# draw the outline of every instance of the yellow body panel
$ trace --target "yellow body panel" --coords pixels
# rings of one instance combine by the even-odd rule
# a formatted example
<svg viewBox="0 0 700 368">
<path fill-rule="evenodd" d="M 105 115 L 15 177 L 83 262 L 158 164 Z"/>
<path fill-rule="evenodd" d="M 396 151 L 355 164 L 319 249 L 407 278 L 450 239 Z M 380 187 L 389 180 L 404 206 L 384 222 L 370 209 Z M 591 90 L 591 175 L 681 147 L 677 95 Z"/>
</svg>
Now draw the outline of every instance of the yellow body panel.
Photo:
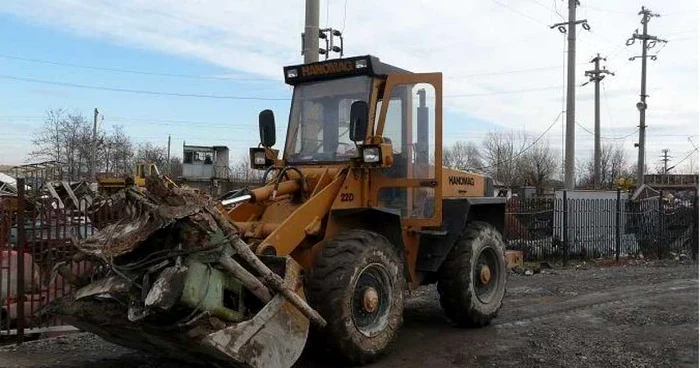
<svg viewBox="0 0 700 368">
<path fill-rule="evenodd" d="M 481 197 L 485 196 L 486 182 L 487 178 L 485 176 L 460 170 L 454 169 L 442 168 L 442 189 L 443 197 L 447 198 L 456 197 Z"/>
</svg>

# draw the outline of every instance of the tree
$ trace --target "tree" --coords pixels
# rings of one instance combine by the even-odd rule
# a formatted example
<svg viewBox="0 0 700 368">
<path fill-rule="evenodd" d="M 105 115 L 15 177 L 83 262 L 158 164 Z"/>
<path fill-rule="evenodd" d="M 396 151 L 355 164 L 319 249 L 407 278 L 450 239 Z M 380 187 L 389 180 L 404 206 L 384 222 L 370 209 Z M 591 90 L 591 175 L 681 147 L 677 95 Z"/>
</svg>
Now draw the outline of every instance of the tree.
<svg viewBox="0 0 700 368">
<path fill-rule="evenodd" d="M 263 175 L 263 170 L 256 170 L 251 168 L 250 165 L 249 155 L 243 155 L 238 158 L 230 168 L 232 180 L 247 183 L 253 182 L 257 182 L 261 180 Z"/>
<path fill-rule="evenodd" d="M 631 177 L 633 174 L 631 166 L 628 164 L 624 149 L 621 145 L 616 145 L 605 143 L 601 146 L 601 156 L 600 166 L 601 170 L 600 177 L 600 187 L 604 189 L 613 189 L 615 180 L 624 177 Z M 581 178 L 579 180 L 579 186 L 590 187 L 594 187 L 594 164 L 592 156 L 583 162 Z"/>
<path fill-rule="evenodd" d="M 67 112 L 61 109 L 50 109 L 46 111 L 46 115 L 43 126 L 39 132 L 35 133 L 31 143 L 36 147 L 29 155 L 44 160 L 52 160 L 59 161 L 62 159 L 63 135 L 63 121 Z"/>
<path fill-rule="evenodd" d="M 136 151 L 135 158 L 134 156 L 136 162 L 140 162 L 151 163 L 155 164 L 160 170 L 164 170 L 168 164 L 168 155 L 166 147 L 156 146 L 150 142 L 140 143 Z"/>
<path fill-rule="evenodd" d="M 528 141 L 527 137 L 521 134 L 510 132 L 490 132 L 482 143 L 481 156 L 486 165 L 485 170 L 497 183 L 511 187 L 522 183 L 521 173 L 518 168 L 522 159 L 521 155 L 527 147 Z"/>
<path fill-rule="evenodd" d="M 559 168 L 558 152 L 550 148 L 549 144 L 540 142 L 535 144 L 523 153 L 522 157 L 519 161 L 519 165 L 520 176 L 525 183 L 534 186 L 540 194 L 546 183 L 553 179 Z"/>
<path fill-rule="evenodd" d="M 480 171 L 483 165 L 478 147 L 472 142 L 460 142 L 458 141 L 449 147 L 445 147 L 443 155 L 443 165 L 450 168 L 468 171 Z"/>
<path fill-rule="evenodd" d="M 129 137 L 124 132 L 122 126 L 115 126 L 110 134 L 105 138 L 101 148 L 102 156 L 100 161 L 103 165 L 102 167 L 106 173 L 113 173 L 119 175 L 129 174 L 133 171 L 134 153 L 134 146 Z"/>
</svg>

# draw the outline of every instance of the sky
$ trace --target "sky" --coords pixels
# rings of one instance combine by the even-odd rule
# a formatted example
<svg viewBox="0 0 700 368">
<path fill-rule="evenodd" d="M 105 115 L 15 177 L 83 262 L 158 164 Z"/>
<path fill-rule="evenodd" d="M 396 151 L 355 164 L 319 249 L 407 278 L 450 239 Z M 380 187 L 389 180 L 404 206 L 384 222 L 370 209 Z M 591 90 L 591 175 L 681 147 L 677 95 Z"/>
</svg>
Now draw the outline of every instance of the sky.
<svg viewBox="0 0 700 368">
<path fill-rule="evenodd" d="M 62 108 L 91 117 L 94 107 L 100 111 L 102 131 L 121 126 L 135 141 L 166 145 L 171 134 L 174 156 L 182 155 L 181 144 L 229 145 L 233 156 L 245 156 L 247 147 L 257 145 L 257 114 L 268 107 L 276 113 L 280 140 L 285 132 L 291 89 L 282 82 L 282 66 L 302 63 L 300 34 L 303 30 L 304 4 L 303 0 L 217 0 L 147 1 L 9 0 L 0 4 L 0 164 L 20 164 L 30 161 L 31 138 L 41 126 L 47 108 Z M 445 144 L 461 141 L 480 142 L 491 131 L 519 131 L 534 139 L 538 138 L 562 152 L 566 36 L 549 25 L 565 21 L 567 9 L 563 0 L 406 1 L 321 0 L 320 24 L 343 30 L 346 56 L 372 54 L 383 61 L 416 72 L 443 72 Z M 597 52 L 608 59 L 602 64 L 615 73 L 601 83 L 601 121 L 603 142 L 623 145 L 631 162 L 635 162 L 641 61 L 627 59 L 641 53 L 640 42 L 628 47 L 624 43 L 641 25 L 638 13 L 643 5 L 662 15 L 649 23 L 649 33 L 670 41 L 649 51 L 659 55 L 648 64 L 647 161 L 654 168 L 664 147 L 671 150 L 672 163 L 689 155 L 700 142 L 698 134 L 698 21 L 700 5 L 685 0 L 581 0 L 577 19 L 587 19 L 591 31 L 578 28 L 576 55 L 576 160 L 584 160 L 593 153 L 593 83 L 580 87 L 588 79 L 584 74 Z"/>
</svg>

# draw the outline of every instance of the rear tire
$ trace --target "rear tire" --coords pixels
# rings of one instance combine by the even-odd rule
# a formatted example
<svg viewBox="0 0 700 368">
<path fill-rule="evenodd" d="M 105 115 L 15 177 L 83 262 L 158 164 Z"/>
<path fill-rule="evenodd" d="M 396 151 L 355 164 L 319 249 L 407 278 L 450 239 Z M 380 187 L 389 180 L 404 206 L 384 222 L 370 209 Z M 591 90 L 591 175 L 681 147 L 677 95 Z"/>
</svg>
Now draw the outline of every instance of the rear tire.
<svg viewBox="0 0 700 368">
<path fill-rule="evenodd" d="M 325 344 L 352 364 L 366 364 L 375 360 L 385 351 L 395 336 L 403 321 L 404 293 L 405 282 L 403 272 L 403 258 L 400 252 L 382 235 L 367 230 L 350 230 L 340 234 L 325 245 L 318 257 L 306 281 L 306 288 L 311 305 L 325 318 L 328 323 L 324 330 L 319 332 Z"/>
<path fill-rule="evenodd" d="M 460 237 L 456 242 L 440 269 L 437 287 L 440 297 L 440 303 L 447 317 L 459 326 L 468 327 L 481 327 L 489 324 L 492 319 L 496 317 L 501 306 L 503 297 L 505 293 L 506 281 L 505 246 L 500 233 L 488 223 L 476 221 L 468 224 Z"/>
</svg>

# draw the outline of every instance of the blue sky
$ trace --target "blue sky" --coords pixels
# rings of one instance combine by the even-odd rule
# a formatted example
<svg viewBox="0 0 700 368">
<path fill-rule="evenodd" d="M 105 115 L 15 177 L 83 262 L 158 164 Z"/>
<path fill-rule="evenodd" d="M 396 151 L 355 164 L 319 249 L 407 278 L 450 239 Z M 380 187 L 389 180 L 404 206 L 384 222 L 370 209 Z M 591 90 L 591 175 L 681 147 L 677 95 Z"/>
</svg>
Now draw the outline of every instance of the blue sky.
<svg viewBox="0 0 700 368">
<path fill-rule="evenodd" d="M 0 145 L 24 145 L 32 132 L 41 126 L 45 109 L 62 108 L 79 112 L 90 119 L 95 106 L 104 116 L 102 129 L 108 130 L 115 125 L 122 125 L 128 134 L 138 141 L 148 140 L 158 144 L 165 144 L 168 134 L 172 135 L 175 148 L 184 140 L 196 144 L 227 144 L 233 147 L 246 147 L 252 144 L 257 124 L 257 112 L 265 108 L 272 108 L 280 115 L 287 110 L 288 101 L 262 101 L 156 96 L 85 89 L 9 80 L 0 80 L 0 122 L 10 130 L 2 134 Z M 290 97 L 290 89 L 278 81 L 237 81 L 182 78 L 132 74 L 44 64 L 3 58 L 5 55 L 64 63 L 200 76 L 226 75 L 232 72 L 204 61 L 122 46 L 86 37 L 81 37 L 48 27 L 30 24 L 5 15 L 0 17 L 0 42 L 3 46 L 0 56 L 0 75 L 18 76 L 35 79 L 144 90 L 211 94 L 233 96 Z M 17 163 L 25 157 L 5 157 L 0 159 L 4 163 Z"/>
<path fill-rule="evenodd" d="M 160 96 L 87 89 L 2 79 L 6 76 L 117 88 L 192 94 L 289 98 L 292 90 L 281 82 L 281 66 L 300 63 L 299 47 L 303 21 L 303 0 L 210 0 L 202 1 L 134 0 L 112 1 L 27 0 L 0 2 L 0 123 L 4 129 L 0 139 L 0 165 L 25 162 L 32 134 L 41 125 L 46 108 L 65 108 L 90 117 L 96 106 L 104 116 L 103 130 L 119 124 L 136 140 L 166 145 L 168 133 L 173 137 L 173 154 L 179 155 L 182 141 L 204 145 L 227 144 L 234 157 L 244 155 L 248 146 L 257 144 L 257 113 L 266 108 L 274 109 L 282 137 L 288 112 L 288 102 Z M 444 72 L 445 115 L 444 120 L 445 142 L 480 141 L 491 130 L 519 131 L 533 138 L 545 132 L 562 108 L 562 78 L 565 37 L 548 26 L 561 20 L 565 4 L 558 0 L 544 6 L 542 1 L 519 2 L 506 6 L 496 1 L 443 1 L 415 0 L 405 7 L 401 0 L 362 0 L 345 1 L 323 0 L 321 4 L 321 25 L 344 29 L 347 55 L 374 54 L 386 62 L 414 71 Z M 648 156 L 667 147 L 682 157 L 698 143 L 698 8 L 684 0 L 649 0 L 644 3 L 664 16 L 653 19 L 652 32 L 671 41 L 649 67 Z M 636 156 L 634 132 L 638 121 L 639 61 L 631 62 L 627 58 L 639 53 L 638 45 L 624 47 L 625 42 L 639 25 L 640 0 L 583 0 L 578 16 L 589 20 L 592 32 L 578 32 L 576 84 L 583 84 L 590 57 L 600 52 L 616 75 L 604 81 L 602 136 L 625 147 L 632 162 Z M 592 90 L 591 86 L 577 88 L 576 154 L 581 160 L 590 155 L 592 148 Z M 168 77 L 52 65 L 8 59 L 7 55 L 55 62 L 183 75 L 267 80 L 253 81 Z M 560 151 L 563 119 L 559 119 L 542 139 Z"/>
<path fill-rule="evenodd" d="M 285 132 L 289 101 L 217 99 L 151 95 L 98 90 L 23 81 L 0 79 L 0 122 L 6 129 L 0 138 L 0 145 L 10 149 L 0 159 L 1 164 L 16 164 L 24 162 L 31 135 L 41 127 L 45 111 L 51 108 L 61 108 L 81 113 L 91 120 L 93 108 L 97 107 L 102 116 L 100 128 L 107 131 L 119 124 L 137 142 L 147 141 L 166 146 L 168 134 L 172 136 L 173 154 L 181 156 L 181 143 L 208 145 L 229 145 L 235 155 L 245 155 L 249 146 L 257 144 L 257 113 L 269 107 L 275 111 L 281 143 Z M 233 71 L 199 59 L 166 54 L 104 41 L 87 36 L 80 36 L 40 24 L 34 24 L 6 15 L 0 15 L 0 44 L 4 45 L 0 54 L 0 75 L 75 84 L 164 92 L 229 96 L 247 96 L 282 99 L 291 97 L 291 88 L 278 79 L 241 73 L 230 77 Z M 445 134 L 468 127 L 483 131 L 500 127 L 471 117 L 466 114 L 447 111 L 445 120 L 453 122 Z M 189 77 L 165 76 L 101 70 L 21 60 L 17 58 L 96 67 L 181 75 Z M 289 64 L 301 62 L 291 59 Z"/>
</svg>

